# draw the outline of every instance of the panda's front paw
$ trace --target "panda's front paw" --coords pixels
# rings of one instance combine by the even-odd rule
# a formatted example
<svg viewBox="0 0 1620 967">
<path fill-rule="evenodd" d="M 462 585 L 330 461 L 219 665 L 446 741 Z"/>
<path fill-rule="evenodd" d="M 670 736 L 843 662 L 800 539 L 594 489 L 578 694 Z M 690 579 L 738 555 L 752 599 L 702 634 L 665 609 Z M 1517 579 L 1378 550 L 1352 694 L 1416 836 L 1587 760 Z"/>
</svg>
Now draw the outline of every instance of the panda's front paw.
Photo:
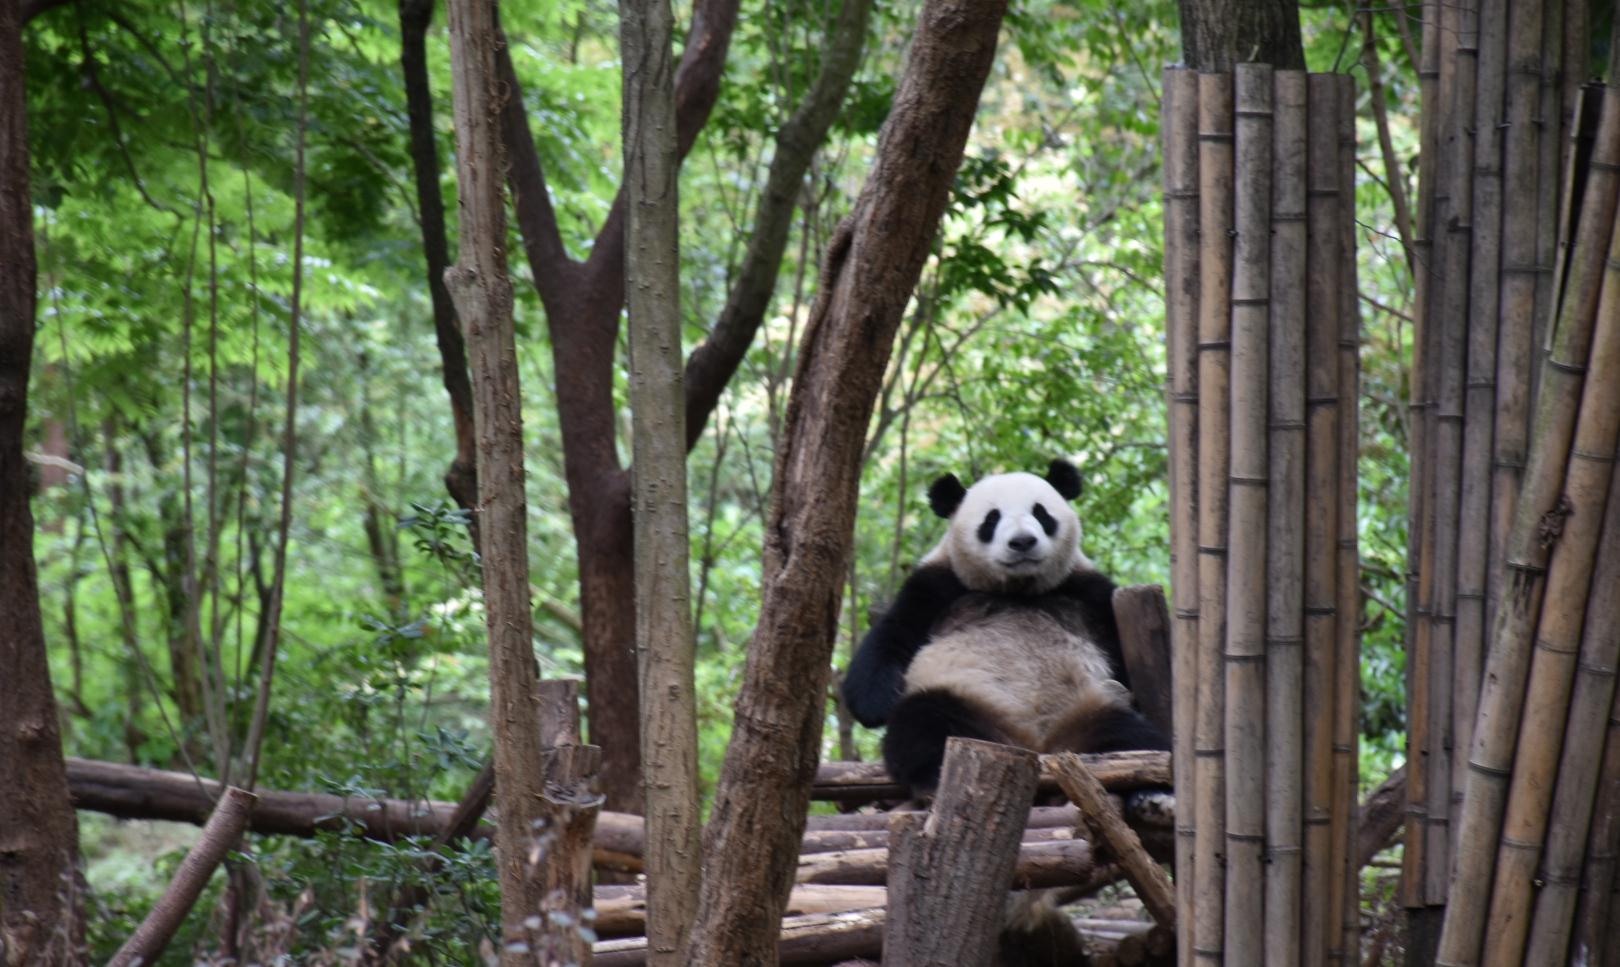
<svg viewBox="0 0 1620 967">
<path fill-rule="evenodd" d="M 1175 824 L 1176 795 L 1173 791 L 1165 789 L 1139 789 L 1125 793 L 1122 798 L 1124 816 L 1129 824 L 1170 828 Z"/>
</svg>

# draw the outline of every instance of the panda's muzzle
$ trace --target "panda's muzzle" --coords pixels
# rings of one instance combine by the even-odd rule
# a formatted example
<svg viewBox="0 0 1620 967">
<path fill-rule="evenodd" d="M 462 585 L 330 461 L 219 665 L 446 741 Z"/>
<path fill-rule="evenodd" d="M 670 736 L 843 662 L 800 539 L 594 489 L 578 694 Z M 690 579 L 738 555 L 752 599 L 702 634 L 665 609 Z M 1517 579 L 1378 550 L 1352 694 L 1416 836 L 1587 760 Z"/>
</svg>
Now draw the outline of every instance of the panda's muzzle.
<svg viewBox="0 0 1620 967">
<path fill-rule="evenodd" d="M 1037 540 L 1032 534 L 1024 533 L 1018 533 L 1009 539 L 1007 545 L 1010 549 L 1021 554 L 1025 554 L 1036 546 Z"/>
</svg>

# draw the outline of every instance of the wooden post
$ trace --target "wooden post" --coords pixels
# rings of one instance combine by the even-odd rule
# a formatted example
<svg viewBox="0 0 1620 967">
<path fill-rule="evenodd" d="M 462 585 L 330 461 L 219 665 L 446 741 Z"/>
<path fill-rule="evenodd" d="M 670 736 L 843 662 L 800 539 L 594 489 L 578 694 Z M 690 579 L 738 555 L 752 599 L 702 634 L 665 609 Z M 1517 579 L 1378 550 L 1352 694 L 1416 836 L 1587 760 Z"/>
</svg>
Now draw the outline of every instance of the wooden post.
<svg viewBox="0 0 1620 967">
<path fill-rule="evenodd" d="M 1194 736 L 1197 708 L 1199 570 L 1197 448 L 1199 274 L 1198 79 L 1194 71 L 1171 68 L 1164 72 L 1164 99 L 1166 311 L 1169 348 L 1168 400 L 1170 437 L 1171 558 L 1174 623 L 1172 628 L 1175 786 L 1177 791 L 1176 886 L 1180 916 L 1177 945 L 1185 965 L 1192 963 L 1193 887 L 1195 861 L 1193 845 L 1196 829 Z"/>
<path fill-rule="evenodd" d="M 1112 598 L 1133 700 L 1142 714 L 1167 735 L 1173 734 L 1173 713 L 1170 621 L 1163 589 L 1156 584 L 1116 588 Z"/>
<path fill-rule="evenodd" d="M 884 963 L 890 967 L 926 965 L 970 967 L 990 964 L 1025 818 L 1036 788 L 1037 756 L 1026 750 L 954 737 L 948 741 L 937 798 L 930 813 L 898 813 L 890 823 L 891 851 L 888 885 L 889 909 L 884 931 Z"/>
</svg>

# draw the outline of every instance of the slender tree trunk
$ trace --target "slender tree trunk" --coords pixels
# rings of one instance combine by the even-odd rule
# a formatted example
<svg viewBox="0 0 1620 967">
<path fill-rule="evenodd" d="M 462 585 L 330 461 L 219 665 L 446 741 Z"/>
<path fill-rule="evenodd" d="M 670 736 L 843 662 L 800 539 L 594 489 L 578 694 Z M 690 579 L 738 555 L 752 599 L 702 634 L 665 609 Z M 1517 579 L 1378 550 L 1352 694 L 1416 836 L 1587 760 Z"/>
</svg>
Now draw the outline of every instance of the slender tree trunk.
<svg viewBox="0 0 1620 967">
<path fill-rule="evenodd" d="M 434 0 L 400 0 L 401 62 L 409 127 L 409 146 L 418 205 L 423 248 L 444 386 L 450 399 L 457 452 L 443 479 L 448 491 L 461 508 L 471 511 L 477 505 L 476 447 L 472 388 L 468 377 L 465 345 L 443 277 L 449 258 L 431 92 L 427 65 L 425 36 L 432 19 Z M 474 545 L 478 537 L 476 518 L 473 525 Z"/>
<path fill-rule="evenodd" d="M 923 7 L 908 61 L 866 186 L 827 250 L 820 293 L 806 328 L 773 475 L 772 506 L 766 541 L 761 615 L 748 656 L 735 722 L 706 837 L 706 877 L 690 954 L 691 963 L 744 965 L 776 963 L 776 934 L 793 878 L 796 854 L 820 748 L 826 693 L 841 592 L 851 548 L 862 445 L 899 323 L 930 249 L 993 57 L 1005 3 L 973 0 L 930 0 Z"/>
<path fill-rule="evenodd" d="M 540 916 L 544 889 L 539 860 L 546 856 L 538 824 L 544 787 L 537 679 L 529 601 L 521 403 L 512 315 L 513 295 L 506 264 L 505 163 L 499 129 L 502 91 L 495 68 L 499 34 L 494 0 L 453 0 L 449 3 L 460 215 L 460 259 L 444 278 L 468 337 L 477 422 L 484 593 L 491 660 L 491 715 L 495 741 L 495 777 L 499 796 L 498 863 L 502 895 L 502 964 L 535 963 L 548 926 Z"/>
<path fill-rule="evenodd" d="M 1299 23 L 1298 0 L 1179 0 L 1182 25 L 1183 60 L 1188 67 L 1202 71 L 1230 72 L 1235 64 L 1247 62 L 1264 63 L 1280 69 L 1302 69 L 1306 68 Z"/>
<path fill-rule="evenodd" d="M 78 901 L 76 865 L 76 816 L 69 802 L 56 707 L 45 646 L 33 549 L 34 525 L 29 500 L 32 488 L 22 450 L 36 310 L 36 270 L 29 185 L 29 157 L 19 3 L 0 3 L 0 617 L 0 770 L 0 942 L 8 964 L 69 964 L 81 960 L 83 931 Z"/>
<path fill-rule="evenodd" d="M 625 273 L 629 331 L 633 441 L 635 614 L 642 720 L 641 741 L 647 823 L 648 921 L 648 964 L 677 966 L 686 963 L 685 948 L 697 904 L 701 865 L 694 664 L 691 612 L 679 273 L 679 210 L 671 45 L 673 19 L 668 0 L 622 0 L 620 7 L 621 59 L 623 63 L 623 142 L 628 219 Z"/>
</svg>

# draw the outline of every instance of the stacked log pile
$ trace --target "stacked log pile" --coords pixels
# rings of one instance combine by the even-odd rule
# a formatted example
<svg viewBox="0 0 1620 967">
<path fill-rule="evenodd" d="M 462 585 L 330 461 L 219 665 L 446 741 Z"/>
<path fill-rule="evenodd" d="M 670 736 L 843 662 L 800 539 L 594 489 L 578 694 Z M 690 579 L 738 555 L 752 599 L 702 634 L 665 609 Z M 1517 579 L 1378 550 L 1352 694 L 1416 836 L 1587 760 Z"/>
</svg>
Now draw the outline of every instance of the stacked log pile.
<svg viewBox="0 0 1620 967">
<path fill-rule="evenodd" d="M 1359 645 L 1359 597 L 1355 520 L 1358 342 L 1354 271 L 1353 90 L 1348 78 L 1242 65 L 1232 75 L 1165 72 L 1166 240 L 1172 511 L 1179 941 L 1182 963 L 1318 963 L 1355 957 L 1359 928 L 1354 856 Z"/>
</svg>

